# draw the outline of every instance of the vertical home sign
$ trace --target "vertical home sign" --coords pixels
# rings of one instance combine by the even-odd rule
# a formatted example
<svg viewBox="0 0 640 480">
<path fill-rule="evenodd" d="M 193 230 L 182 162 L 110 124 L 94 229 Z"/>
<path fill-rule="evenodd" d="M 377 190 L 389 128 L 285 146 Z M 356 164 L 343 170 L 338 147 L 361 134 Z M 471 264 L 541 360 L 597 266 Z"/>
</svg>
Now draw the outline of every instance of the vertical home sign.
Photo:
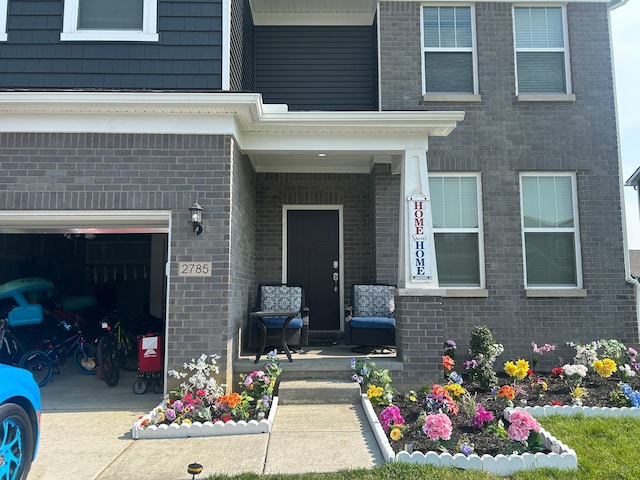
<svg viewBox="0 0 640 480">
<path fill-rule="evenodd" d="M 411 270 L 410 275 L 411 281 L 416 282 L 427 282 L 432 280 L 432 266 L 429 260 L 430 258 L 428 240 L 430 237 L 427 232 L 429 211 L 427 203 L 430 199 L 424 195 L 414 195 L 408 197 L 408 209 L 409 218 L 407 223 L 408 227 L 408 238 L 410 243 L 409 256 Z"/>
</svg>

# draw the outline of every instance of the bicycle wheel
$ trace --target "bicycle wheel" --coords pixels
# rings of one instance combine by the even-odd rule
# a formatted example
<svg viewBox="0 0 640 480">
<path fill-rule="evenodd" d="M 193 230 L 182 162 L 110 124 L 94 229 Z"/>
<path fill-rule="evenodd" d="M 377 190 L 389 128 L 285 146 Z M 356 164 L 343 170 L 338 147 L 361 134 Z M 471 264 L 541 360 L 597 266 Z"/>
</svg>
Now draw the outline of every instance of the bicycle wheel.
<svg viewBox="0 0 640 480">
<path fill-rule="evenodd" d="M 100 367 L 102 373 L 103 379 L 107 385 L 112 387 L 117 385 L 119 378 L 119 369 L 114 357 L 115 353 L 111 345 L 111 339 L 107 337 L 102 337 L 99 341 L 97 351 L 98 364 Z"/>
<path fill-rule="evenodd" d="M 31 372 L 38 386 L 43 386 L 51 380 L 54 369 L 53 361 L 45 351 L 34 349 L 25 353 L 20 360 L 19 367 L 27 370 Z"/>
<path fill-rule="evenodd" d="M 78 345 L 73 354 L 74 364 L 81 373 L 88 375 L 96 375 L 96 366 L 98 362 L 98 354 L 95 348 L 89 344 L 85 343 L 82 345 Z"/>
<path fill-rule="evenodd" d="M 1 342 L 0 343 L 0 363 L 16 366 L 19 364 L 23 351 L 20 341 L 13 335 L 11 333 L 5 332 Z"/>
</svg>

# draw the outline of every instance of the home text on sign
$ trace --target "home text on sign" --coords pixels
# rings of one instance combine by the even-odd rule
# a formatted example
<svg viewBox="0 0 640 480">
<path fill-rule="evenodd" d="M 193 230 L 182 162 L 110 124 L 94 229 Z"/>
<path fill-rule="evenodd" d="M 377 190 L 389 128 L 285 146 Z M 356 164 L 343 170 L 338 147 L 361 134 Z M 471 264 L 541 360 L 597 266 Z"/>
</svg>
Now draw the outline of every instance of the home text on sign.
<svg viewBox="0 0 640 480">
<path fill-rule="evenodd" d="M 427 235 L 425 223 L 426 212 L 425 211 L 427 201 L 429 200 L 427 196 L 411 196 L 408 198 L 409 204 L 409 220 L 408 224 L 409 232 L 410 251 L 411 273 L 411 281 L 424 282 L 432 280 L 431 269 L 428 260 L 428 254 Z"/>
</svg>

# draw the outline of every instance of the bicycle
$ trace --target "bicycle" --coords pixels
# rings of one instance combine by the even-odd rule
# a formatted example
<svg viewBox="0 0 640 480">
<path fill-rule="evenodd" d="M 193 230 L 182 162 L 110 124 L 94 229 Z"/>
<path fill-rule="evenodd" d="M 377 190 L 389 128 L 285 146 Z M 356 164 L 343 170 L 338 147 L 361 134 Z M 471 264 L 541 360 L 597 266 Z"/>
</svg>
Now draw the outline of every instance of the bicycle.
<svg viewBox="0 0 640 480">
<path fill-rule="evenodd" d="M 64 365 L 68 356 L 73 354 L 73 361 L 76 368 L 85 375 L 96 375 L 97 353 L 96 348 L 86 342 L 81 331 L 76 328 L 76 332 L 58 344 L 46 339 L 43 343 L 47 349 L 33 349 L 26 352 L 19 361 L 19 366 L 31 372 L 39 386 L 44 386 L 50 381 L 54 373 L 60 374 L 59 366 Z M 69 333 L 72 329 L 71 325 L 63 320 L 58 323 Z"/>
<path fill-rule="evenodd" d="M 0 363 L 17 366 L 21 357 L 23 349 L 21 343 L 16 336 L 9 331 L 8 320 L 7 318 L 0 318 Z"/>
<path fill-rule="evenodd" d="M 119 380 L 120 373 L 120 369 L 131 371 L 137 370 L 137 341 L 135 336 L 124 331 L 120 320 L 117 320 L 112 326 L 108 318 L 101 321 L 102 328 L 108 333 L 104 336 L 99 338 L 97 346 L 97 352 L 98 366 L 100 373 L 99 377 L 103 379 L 108 386 L 116 386 Z"/>
</svg>

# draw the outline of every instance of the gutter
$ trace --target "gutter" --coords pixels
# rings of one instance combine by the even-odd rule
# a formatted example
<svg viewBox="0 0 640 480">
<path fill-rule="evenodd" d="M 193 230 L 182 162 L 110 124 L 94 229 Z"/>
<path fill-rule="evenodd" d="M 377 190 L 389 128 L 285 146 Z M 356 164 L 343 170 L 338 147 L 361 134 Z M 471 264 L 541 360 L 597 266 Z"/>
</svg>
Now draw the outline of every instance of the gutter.
<svg viewBox="0 0 640 480">
<path fill-rule="evenodd" d="M 636 317 L 637 325 L 635 334 L 640 337 L 640 282 L 631 273 L 629 250 L 627 234 L 627 227 L 625 201 L 624 188 L 625 184 L 622 177 L 623 173 L 623 168 L 622 155 L 620 149 L 620 134 L 618 114 L 618 99 L 616 89 L 614 61 L 613 46 L 613 42 L 611 28 L 609 28 L 609 34 L 611 53 L 613 80 L 616 128 L 618 151 L 620 193 L 623 233 L 623 251 L 625 270 L 625 281 L 634 287 L 636 295 Z M 629 0 L 612 0 L 608 8 L 609 26 L 611 25 L 611 11 L 625 5 Z M 636 340 L 640 340 L 637 336 Z"/>
</svg>

